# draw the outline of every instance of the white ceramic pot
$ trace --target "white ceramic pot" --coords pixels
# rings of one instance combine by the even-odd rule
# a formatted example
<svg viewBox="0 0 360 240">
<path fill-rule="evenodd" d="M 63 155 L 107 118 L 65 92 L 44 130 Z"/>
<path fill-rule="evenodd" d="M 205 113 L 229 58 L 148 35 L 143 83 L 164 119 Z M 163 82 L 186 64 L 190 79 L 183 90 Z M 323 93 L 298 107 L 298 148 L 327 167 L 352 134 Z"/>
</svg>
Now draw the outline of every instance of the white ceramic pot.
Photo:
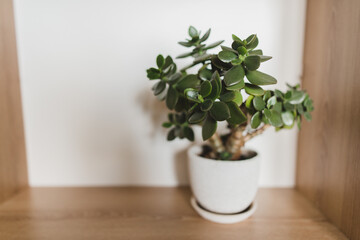
<svg viewBox="0 0 360 240">
<path fill-rule="evenodd" d="M 213 212 L 225 214 L 231 214 L 238 213 L 249 207 L 254 200 L 258 189 L 259 169 L 259 156 L 257 155 L 249 159 L 234 161 L 223 161 L 204 158 L 199 156 L 202 150 L 202 146 L 193 146 L 188 150 L 189 170 L 190 183 L 194 196 L 201 206 Z"/>
</svg>

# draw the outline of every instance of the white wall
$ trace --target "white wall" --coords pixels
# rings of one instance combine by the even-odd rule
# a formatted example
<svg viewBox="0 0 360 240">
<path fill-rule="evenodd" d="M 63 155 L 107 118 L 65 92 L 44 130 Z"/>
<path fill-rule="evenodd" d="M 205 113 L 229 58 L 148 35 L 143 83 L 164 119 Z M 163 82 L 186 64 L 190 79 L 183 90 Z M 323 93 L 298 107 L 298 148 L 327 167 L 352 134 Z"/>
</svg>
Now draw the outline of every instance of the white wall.
<svg viewBox="0 0 360 240">
<path fill-rule="evenodd" d="M 202 1 L 186 0 L 179 1 L 159 0 L 146 1 L 88 0 L 15 0 L 15 8 L 18 46 L 30 180 L 31 186 L 66 185 L 152 185 L 171 186 L 187 183 L 185 150 L 190 144 L 185 141 L 165 142 L 166 131 L 159 125 L 166 117 L 166 108 L 153 97 L 145 72 L 146 68 L 155 65 L 155 58 L 158 53 L 176 55 L 187 50 L 176 43 L 184 39 L 190 24 L 202 29 L 213 28 L 209 42 L 224 39 L 230 45 L 232 32 L 244 38 L 252 33 L 257 33 L 260 40 L 259 46 L 274 59 L 263 64 L 261 69 L 279 79 L 278 88 L 284 89 L 285 82 L 297 83 L 300 79 L 305 9 L 305 0 L 225 0 L 220 2 L 213 0 Z M 293 186 L 296 148 L 296 130 L 276 132 L 270 130 L 262 136 L 250 141 L 249 146 L 258 150 L 263 157 L 260 183 L 264 186 Z M 183 66 L 185 61 L 179 61 Z"/>
</svg>

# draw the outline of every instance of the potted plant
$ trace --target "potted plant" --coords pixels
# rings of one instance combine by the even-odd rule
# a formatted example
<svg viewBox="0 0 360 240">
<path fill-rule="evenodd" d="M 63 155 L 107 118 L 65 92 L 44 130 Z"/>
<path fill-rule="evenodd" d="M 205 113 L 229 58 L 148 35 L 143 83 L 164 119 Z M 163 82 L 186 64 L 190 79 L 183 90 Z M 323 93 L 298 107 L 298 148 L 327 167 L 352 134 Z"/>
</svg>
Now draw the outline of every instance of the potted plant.
<svg viewBox="0 0 360 240">
<path fill-rule="evenodd" d="M 188 151 L 191 188 L 197 202 L 207 214 L 233 215 L 248 210 L 253 202 L 258 188 L 259 164 L 259 155 L 253 150 L 244 148 L 246 142 L 273 126 L 276 130 L 289 129 L 296 125 L 300 128 L 302 118 L 311 120 L 310 113 L 313 109 L 312 101 L 307 93 L 300 89 L 300 85 L 292 86 L 288 85 L 288 90 L 284 92 L 279 90 L 265 90 L 260 86 L 276 84 L 277 80 L 273 77 L 258 70 L 261 64 L 273 58 L 263 54 L 262 50 L 256 48 L 259 42 L 257 35 L 253 34 L 245 39 L 232 35 L 232 46 L 221 46 L 221 51 L 212 55 L 207 51 L 221 45 L 224 41 L 218 41 L 209 45 L 205 44 L 210 34 L 210 29 L 203 35 L 191 25 L 188 31 L 190 39 L 178 43 L 191 51 L 176 57 L 181 58 L 193 57 L 191 64 L 179 70 L 171 57 L 158 55 L 156 59 L 157 67 L 147 69 L 147 77 L 155 83 L 152 89 L 159 100 L 165 101 L 167 107 L 170 111 L 167 122 L 163 123 L 164 128 L 169 128 L 167 138 L 170 142 L 176 138 L 194 140 L 193 125 L 200 125 L 202 129 L 202 139 L 207 142 L 202 146 L 193 146 Z M 217 132 L 217 124 L 222 121 L 226 121 L 228 125 L 228 132 L 222 135 Z M 221 220 L 211 219 L 220 222 L 234 222 L 235 220 Z"/>
</svg>

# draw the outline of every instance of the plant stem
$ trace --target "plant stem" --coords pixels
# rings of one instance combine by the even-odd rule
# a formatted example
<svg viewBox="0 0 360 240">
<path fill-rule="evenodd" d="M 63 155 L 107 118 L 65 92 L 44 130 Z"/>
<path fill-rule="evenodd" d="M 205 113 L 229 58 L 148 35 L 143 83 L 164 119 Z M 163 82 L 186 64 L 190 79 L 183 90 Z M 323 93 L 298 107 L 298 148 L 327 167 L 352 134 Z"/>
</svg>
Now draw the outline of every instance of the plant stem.
<svg viewBox="0 0 360 240">
<path fill-rule="evenodd" d="M 267 124 L 253 132 L 244 136 L 243 134 L 244 130 L 245 132 L 246 126 L 240 126 L 234 129 L 228 139 L 226 145 L 226 150 L 232 154 L 232 156 L 231 160 L 238 160 L 241 156 L 242 152 L 242 148 L 245 144 L 248 141 L 254 137 L 263 133 L 266 129 L 270 127 L 271 126 Z"/>
<path fill-rule="evenodd" d="M 244 141 L 246 142 L 253 138 L 254 137 L 263 133 L 266 129 L 270 127 L 272 125 L 267 124 L 262 127 L 258 129 L 254 132 L 250 134 L 248 134 L 244 137 Z"/>
<path fill-rule="evenodd" d="M 225 148 L 221 139 L 218 133 L 215 133 L 212 137 L 208 139 L 208 142 L 212 148 L 215 154 L 216 153 L 220 153 L 225 151 Z"/>
<path fill-rule="evenodd" d="M 240 158 L 242 151 L 241 153 L 241 148 L 243 147 L 245 143 L 243 135 L 244 129 L 245 131 L 246 126 L 240 126 L 235 128 L 234 128 L 226 143 L 226 149 L 230 154 L 231 152 L 232 156 L 231 160 L 236 160 Z"/>
</svg>

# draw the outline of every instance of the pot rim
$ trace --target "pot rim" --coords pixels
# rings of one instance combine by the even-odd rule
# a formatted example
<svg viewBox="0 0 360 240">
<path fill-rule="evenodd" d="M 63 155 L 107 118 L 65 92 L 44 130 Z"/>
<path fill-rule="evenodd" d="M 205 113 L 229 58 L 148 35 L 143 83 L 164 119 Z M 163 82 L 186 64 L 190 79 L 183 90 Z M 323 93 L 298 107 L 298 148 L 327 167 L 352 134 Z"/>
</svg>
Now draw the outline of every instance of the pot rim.
<svg viewBox="0 0 360 240">
<path fill-rule="evenodd" d="M 239 163 L 250 160 L 253 160 L 259 157 L 259 153 L 256 151 L 252 149 L 246 148 L 243 149 L 246 151 L 251 151 L 255 153 L 256 153 L 256 155 L 250 158 L 239 160 L 220 160 L 208 158 L 203 157 L 199 155 L 201 153 L 203 144 L 195 144 L 188 149 L 188 154 L 196 157 L 203 160 L 209 160 L 217 162 L 221 162 L 225 164 L 232 164 Z"/>
</svg>

